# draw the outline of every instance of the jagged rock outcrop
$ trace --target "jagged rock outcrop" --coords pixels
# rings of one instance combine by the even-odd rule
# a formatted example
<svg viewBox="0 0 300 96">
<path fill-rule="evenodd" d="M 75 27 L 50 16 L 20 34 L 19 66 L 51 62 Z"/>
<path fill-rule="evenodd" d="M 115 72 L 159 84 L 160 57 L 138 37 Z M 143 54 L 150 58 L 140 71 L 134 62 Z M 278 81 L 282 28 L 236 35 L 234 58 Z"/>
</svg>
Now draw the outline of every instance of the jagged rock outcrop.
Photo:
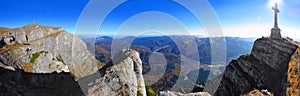
<svg viewBox="0 0 300 96">
<path fill-rule="evenodd" d="M 23 69 L 25 72 L 38 73 L 65 72 L 70 72 L 77 78 L 78 78 L 90 75 L 96 72 L 97 70 L 102 64 L 96 60 L 92 54 L 88 51 L 84 42 L 76 36 L 69 33 L 63 30 L 62 28 L 58 27 L 43 26 L 35 24 L 31 24 L 26 26 L 18 28 L 0 28 L 0 37 L 2 37 L 1 43 L 0 54 L 0 65 L 1 67 L 13 70 L 16 69 Z"/>
<path fill-rule="evenodd" d="M 169 91 L 160 91 L 162 92 L 158 92 L 160 93 L 156 95 L 161 96 L 211 96 L 209 93 L 205 92 L 190 93 L 186 94 L 181 93 L 177 92 Z"/>
<path fill-rule="evenodd" d="M 15 28 L 11 29 L 7 28 L 0 28 L 0 37 L 2 37 L 0 49 L 0 90 L 0 95 L 28 95 L 32 96 L 39 95 L 62 95 L 66 96 L 69 95 L 73 96 L 80 95 L 92 95 L 96 96 L 119 95 L 131 96 L 138 95 L 146 96 L 144 80 L 142 73 L 142 62 L 139 56 L 139 53 L 130 49 L 123 50 L 113 58 L 113 60 L 105 65 L 97 61 L 93 55 L 88 51 L 86 45 L 82 40 L 58 27 L 41 26 L 36 24 L 32 24 L 19 28 Z M 43 91 L 45 93 L 38 94 Z M 10 91 L 6 93 L 3 91 Z M 74 80 L 75 77 L 77 81 Z"/>
<path fill-rule="evenodd" d="M 300 49 L 299 47 L 293 55 L 290 62 L 289 61 L 288 77 L 288 83 L 286 95 L 289 96 L 300 96 Z M 300 44 L 299 42 L 298 44 Z"/>
<path fill-rule="evenodd" d="M 138 52 L 129 49 L 127 50 L 123 50 L 118 54 L 114 57 L 113 62 L 111 62 L 106 65 L 94 74 L 78 79 L 78 82 L 74 80 L 72 74 L 64 72 L 58 73 L 57 72 L 51 73 L 27 73 L 20 69 L 12 70 L 5 69 L 0 67 L 0 95 L 3 96 L 26 95 L 31 96 L 54 96 L 58 95 L 67 96 L 80 96 L 84 95 L 93 96 L 120 96 L 118 95 L 127 96 L 135 96 L 138 94 L 141 96 L 146 96 L 146 93 L 144 81 L 142 74 L 142 63 Z"/>
<path fill-rule="evenodd" d="M 136 96 L 137 94 L 141 95 L 146 96 L 144 81 L 142 74 L 142 63 L 139 57 L 139 53 L 133 50 L 129 49 L 124 49 L 113 58 L 113 62 L 109 63 L 99 70 L 99 74 L 94 74 L 85 78 L 79 79 L 79 82 L 85 82 L 86 86 L 82 86 L 84 91 L 87 95 L 98 96 L 120 96 L 118 95 L 125 96 Z"/>
<path fill-rule="evenodd" d="M 261 90 L 266 89 L 272 93 L 276 96 L 286 96 L 286 88 L 288 85 L 287 81 L 288 81 L 287 75 L 288 71 L 289 63 L 295 51 L 299 46 L 295 44 L 288 40 L 281 38 L 283 39 L 260 38 L 255 41 L 251 54 L 241 56 L 241 57 L 236 60 L 231 61 L 231 62 L 226 68 L 220 84 L 214 93 L 214 89 L 205 90 L 216 96 L 237 96 L 251 91 L 252 90 L 257 89 Z M 208 87 L 210 86 L 205 86 Z"/>
<path fill-rule="evenodd" d="M 269 92 L 267 91 L 269 90 L 260 90 L 262 91 L 258 90 L 254 90 L 248 93 L 240 95 L 243 96 L 273 96 L 275 95 Z"/>
</svg>

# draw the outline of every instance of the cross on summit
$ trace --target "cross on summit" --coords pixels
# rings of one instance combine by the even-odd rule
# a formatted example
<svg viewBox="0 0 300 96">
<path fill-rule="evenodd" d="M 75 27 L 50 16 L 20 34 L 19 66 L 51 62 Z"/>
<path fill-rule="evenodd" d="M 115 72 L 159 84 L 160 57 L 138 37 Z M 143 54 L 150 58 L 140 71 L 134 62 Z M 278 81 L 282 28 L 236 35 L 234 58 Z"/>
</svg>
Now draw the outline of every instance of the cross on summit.
<svg viewBox="0 0 300 96">
<path fill-rule="evenodd" d="M 281 11 L 278 9 L 278 5 L 279 4 L 275 3 L 275 7 L 272 7 L 272 8 L 274 11 L 274 28 L 271 29 L 271 33 L 270 38 L 275 39 L 280 39 L 281 38 L 281 34 L 280 31 L 281 31 L 279 27 L 278 26 L 278 13 Z"/>
</svg>

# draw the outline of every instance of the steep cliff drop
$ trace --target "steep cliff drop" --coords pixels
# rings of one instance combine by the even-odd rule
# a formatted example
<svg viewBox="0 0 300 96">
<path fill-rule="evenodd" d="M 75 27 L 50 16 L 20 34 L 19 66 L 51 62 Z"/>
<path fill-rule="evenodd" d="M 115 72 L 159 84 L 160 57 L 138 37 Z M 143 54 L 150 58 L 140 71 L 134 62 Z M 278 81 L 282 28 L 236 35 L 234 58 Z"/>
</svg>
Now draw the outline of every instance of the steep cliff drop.
<svg viewBox="0 0 300 96">
<path fill-rule="evenodd" d="M 95 74 L 94 74 L 85 78 L 79 79 L 79 81 L 85 81 L 86 86 L 82 86 L 84 90 L 83 90 L 85 93 L 86 91 L 88 95 L 97 96 L 135 96 L 139 93 L 139 96 L 146 96 L 146 91 L 143 77 L 142 76 L 142 70 L 141 61 L 139 57 L 139 53 L 133 50 L 129 49 L 124 49 L 113 58 L 112 62 L 109 63 L 99 70 L 100 74 L 101 75 Z"/>
<path fill-rule="evenodd" d="M 95 73 L 97 70 L 97 66 L 101 67 L 103 64 L 97 61 L 92 54 L 88 51 L 84 42 L 80 38 L 65 31 L 62 28 L 58 27 L 43 26 L 35 24 L 31 24 L 26 26 L 18 28 L 1 28 L 0 31 L 1 32 L 0 36 L 3 40 L 2 47 L 0 50 L 0 66 L 11 69 L 22 69 L 26 72 L 35 73 L 40 73 L 63 72 L 61 71 L 67 72 L 71 72 L 77 78 L 83 77 Z M 72 46 L 75 40 L 78 46 Z"/>
<path fill-rule="evenodd" d="M 59 95 L 68 96 L 95 95 L 95 96 L 118 95 L 130 96 L 139 94 L 140 95 L 146 96 L 144 81 L 142 74 L 142 63 L 138 52 L 129 49 L 123 50 L 113 58 L 112 62 L 104 64 L 96 60 L 94 56 L 88 51 L 86 45 L 82 40 L 58 27 L 43 26 L 35 24 L 31 24 L 20 28 L 0 28 L 1 35 L 0 48 L 0 95 L 9 96 L 21 95 L 38 96 L 55 96 Z M 77 46 L 72 46 L 74 42 Z"/>
<path fill-rule="evenodd" d="M 300 96 L 300 82 L 299 84 L 300 80 L 300 48 L 298 47 L 296 51 L 291 58 L 291 61 L 289 62 L 288 75 L 288 83 L 286 95 L 289 96 Z M 295 44 L 299 46 L 300 46 L 300 43 Z"/>
<path fill-rule="evenodd" d="M 220 85 L 216 88 L 211 88 L 213 83 L 209 82 L 205 91 L 207 91 L 216 96 L 236 96 L 247 93 L 251 91 L 256 89 L 261 90 L 267 90 L 272 93 L 276 96 L 284 96 L 288 94 L 287 91 L 289 85 L 288 82 L 290 79 L 288 76 L 290 70 L 295 71 L 294 69 L 290 69 L 290 62 L 294 59 L 292 59 L 296 51 L 300 46 L 293 41 L 283 38 L 278 39 L 264 38 L 260 38 L 255 41 L 251 54 L 244 55 L 236 60 L 231 61 L 229 65 L 226 68 L 223 76 L 216 80 L 221 80 Z"/>
</svg>

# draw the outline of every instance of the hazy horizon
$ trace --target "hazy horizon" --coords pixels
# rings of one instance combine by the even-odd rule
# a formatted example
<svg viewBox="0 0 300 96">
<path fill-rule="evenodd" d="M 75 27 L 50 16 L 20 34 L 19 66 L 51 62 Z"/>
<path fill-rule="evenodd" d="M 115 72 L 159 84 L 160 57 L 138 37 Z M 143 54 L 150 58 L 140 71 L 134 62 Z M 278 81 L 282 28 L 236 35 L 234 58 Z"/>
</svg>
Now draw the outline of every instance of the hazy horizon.
<svg viewBox="0 0 300 96">
<path fill-rule="evenodd" d="M 266 37 L 267 36 L 255 37 L 245 37 L 229 36 L 211 36 L 199 35 L 183 34 L 169 34 L 165 35 L 161 34 L 147 34 L 138 36 L 130 35 L 105 35 L 97 34 L 96 36 L 94 35 L 80 34 L 76 34 L 69 32 L 70 33 L 78 36 L 82 38 L 91 38 L 106 37 L 106 36 L 109 37 L 113 38 L 115 37 L 119 38 L 132 37 L 140 37 L 138 38 L 142 37 L 140 38 L 147 37 L 155 37 L 170 36 L 190 36 L 200 38 L 218 38 L 222 37 L 220 38 L 225 37 L 237 38 L 252 39 L 257 39 L 262 37 Z M 300 42 L 300 37 L 298 38 L 290 38 L 296 41 Z M 15 28 L 19 28 L 27 25 L 23 25 L 24 26 L 12 27 Z M 0 26 L 1 29 L 1 27 L 4 28 L 8 28 L 10 27 Z M 60 27 L 58 26 L 50 26 L 53 27 Z M 43 26 L 49 26 L 47 25 L 40 25 Z M 65 30 L 64 27 L 63 29 Z M 67 29 L 66 31 L 68 32 Z M 30 24 L 26 24 L 28 25 Z"/>
</svg>

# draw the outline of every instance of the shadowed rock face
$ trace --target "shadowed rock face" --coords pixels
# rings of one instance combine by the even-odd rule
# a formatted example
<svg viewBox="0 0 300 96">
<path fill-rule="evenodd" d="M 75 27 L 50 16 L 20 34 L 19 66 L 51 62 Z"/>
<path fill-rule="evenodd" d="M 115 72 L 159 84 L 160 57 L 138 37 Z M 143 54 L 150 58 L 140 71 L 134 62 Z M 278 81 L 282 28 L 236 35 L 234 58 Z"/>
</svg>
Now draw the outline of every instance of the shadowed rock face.
<svg viewBox="0 0 300 96">
<path fill-rule="evenodd" d="M 84 95 L 80 87 L 76 81 L 75 81 L 70 73 L 63 73 L 65 72 L 59 73 L 48 73 L 44 74 L 32 73 L 28 73 L 18 69 L 15 71 L 10 70 L 6 69 L 0 67 L 0 95 L 3 96 L 80 96 Z"/>
<path fill-rule="evenodd" d="M 288 65 L 292 56 L 297 48 L 297 45 L 290 43 L 293 41 L 288 41 L 284 39 L 280 39 L 276 40 L 268 38 L 261 38 L 256 40 L 252 50 L 251 54 L 242 56 L 236 60 L 231 61 L 231 62 L 226 68 L 220 84 L 216 91 L 214 95 L 219 96 L 237 96 L 241 94 L 249 92 L 252 90 L 257 89 L 261 90 L 266 89 L 275 95 L 281 96 L 285 96 L 286 94 L 287 79 Z M 213 93 L 213 90 L 210 90 L 210 93 Z"/>
</svg>

